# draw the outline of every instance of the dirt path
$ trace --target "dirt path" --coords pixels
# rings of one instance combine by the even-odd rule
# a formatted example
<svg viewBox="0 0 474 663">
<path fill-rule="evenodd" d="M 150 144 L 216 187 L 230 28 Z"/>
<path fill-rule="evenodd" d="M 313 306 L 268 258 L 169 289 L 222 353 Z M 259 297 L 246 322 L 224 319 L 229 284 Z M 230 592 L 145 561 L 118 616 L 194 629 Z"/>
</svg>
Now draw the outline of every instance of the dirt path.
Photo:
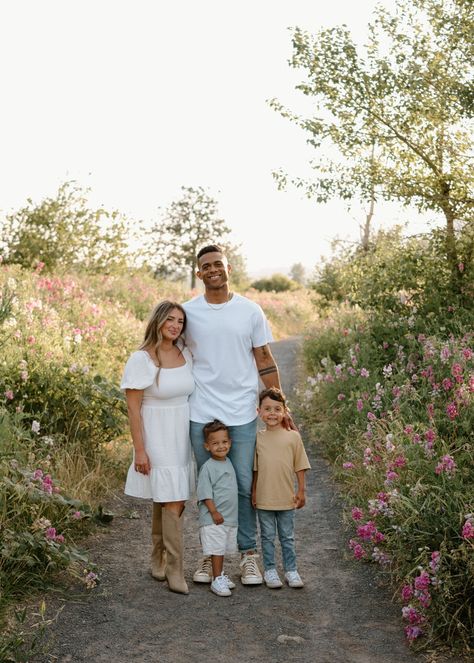
<svg viewBox="0 0 474 663">
<path fill-rule="evenodd" d="M 306 583 L 305 589 L 270 590 L 264 587 L 244 587 L 236 580 L 237 586 L 231 598 L 220 598 L 211 594 L 207 585 L 192 585 L 191 574 L 200 553 L 196 527 L 196 510 L 194 506 L 186 508 L 186 567 L 191 592 L 187 597 L 169 592 L 165 584 L 154 581 L 148 573 L 150 506 L 132 498 L 119 497 L 115 506 L 116 513 L 136 512 L 140 518 L 116 517 L 108 530 L 90 541 L 91 554 L 101 570 L 102 582 L 96 590 L 70 595 L 53 629 L 54 643 L 47 661 L 68 662 L 126 663 L 135 662 L 179 663 L 183 662 L 234 663 L 296 661 L 319 663 L 399 663 L 419 661 L 406 647 L 399 617 L 400 607 L 391 604 L 389 589 L 379 587 L 373 568 L 346 559 L 346 537 L 341 528 L 341 510 L 331 481 L 329 468 L 315 449 L 312 453 L 313 470 L 308 475 L 308 504 L 298 515 L 296 527 L 299 570 Z M 297 341 L 291 339 L 274 344 L 274 353 L 282 371 L 285 389 L 290 392 L 296 376 Z M 227 570 L 231 577 L 237 578 L 238 562 L 236 558 Z"/>
</svg>

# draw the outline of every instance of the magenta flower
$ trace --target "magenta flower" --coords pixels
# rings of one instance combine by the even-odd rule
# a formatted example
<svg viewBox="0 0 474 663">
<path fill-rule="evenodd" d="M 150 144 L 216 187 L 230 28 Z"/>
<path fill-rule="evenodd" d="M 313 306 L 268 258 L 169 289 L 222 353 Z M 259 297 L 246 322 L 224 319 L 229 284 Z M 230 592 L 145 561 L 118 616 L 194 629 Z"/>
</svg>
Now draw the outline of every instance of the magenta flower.
<svg viewBox="0 0 474 663">
<path fill-rule="evenodd" d="M 7 400 L 13 400 L 14 396 L 14 394 L 12 390 L 8 390 L 4 392 L 4 395 Z"/>
<path fill-rule="evenodd" d="M 358 411 L 361 412 L 364 406 L 363 400 L 359 398 L 357 401 L 356 406 Z"/>
<path fill-rule="evenodd" d="M 361 520 L 363 517 L 363 512 L 360 508 L 356 507 L 353 507 L 351 512 L 353 520 Z"/>
<path fill-rule="evenodd" d="M 36 469 L 34 473 L 33 474 L 33 478 L 34 480 L 41 479 L 43 476 L 43 471 L 40 469 Z"/>
<path fill-rule="evenodd" d="M 415 589 L 420 590 L 425 590 L 430 586 L 431 582 L 430 576 L 429 575 L 427 571 L 423 571 L 420 575 L 415 578 L 414 583 Z"/>
<path fill-rule="evenodd" d="M 444 378 L 442 382 L 442 386 L 445 391 L 449 391 L 452 387 L 453 385 L 452 381 L 448 378 Z"/>
<path fill-rule="evenodd" d="M 370 373 L 369 372 L 366 368 L 361 368 L 360 371 L 360 376 L 365 378 L 369 377 Z"/>
<path fill-rule="evenodd" d="M 444 472 L 452 477 L 455 473 L 456 469 L 456 464 L 453 458 L 447 453 L 441 460 L 438 464 L 435 469 L 435 473 L 439 475 Z"/>
<path fill-rule="evenodd" d="M 467 519 L 463 526 L 462 531 L 462 538 L 469 539 L 474 539 L 474 527 L 471 521 Z"/>
<path fill-rule="evenodd" d="M 472 358 L 473 354 L 473 351 L 469 348 L 464 348 L 462 352 L 463 356 L 466 361 L 468 361 Z"/>
<path fill-rule="evenodd" d="M 405 628 L 405 632 L 406 638 L 410 641 L 412 641 L 416 639 L 422 635 L 423 633 L 420 627 L 415 625 L 410 625 Z"/>
<path fill-rule="evenodd" d="M 376 415 L 373 413 L 369 411 L 367 414 L 367 419 L 370 421 L 376 421 L 377 419 Z"/>
<path fill-rule="evenodd" d="M 454 377 L 461 376 L 463 372 L 463 370 L 462 366 L 458 363 L 453 363 L 452 367 L 451 368 L 451 373 Z"/>
<path fill-rule="evenodd" d="M 446 412 L 450 420 L 454 420 L 458 415 L 458 412 L 456 404 L 454 402 L 450 402 L 446 407 Z"/>
<path fill-rule="evenodd" d="M 56 536 L 56 528 L 52 527 L 50 527 L 45 530 L 45 535 L 46 539 L 51 540 L 55 540 Z"/>
<path fill-rule="evenodd" d="M 392 470 L 388 470 L 386 473 L 386 480 L 389 484 L 399 478 L 399 476 L 396 472 Z"/>
<path fill-rule="evenodd" d="M 436 433 L 433 429 L 429 429 L 425 432 L 424 436 L 426 441 L 430 443 L 432 443 L 435 441 L 436 437 Z"/>
<path fill-rule="evenodd" d="M 366 524 L 358 526 L 356 531 L 358 536 L 362 539 L 368 541 L 374 536 L 377 531 L 377 529 L 373 521 L 368 521 Z"/>
<path fill-rule="evenodd" d="M 82 517 L 82 512 L 80 511 L 75 511 L 72 516 L 75 519 L 81 519 Z"/>
<path fill-rule="evenodd" d="M 441 562 L 441 555 L 439 551 L 433 551 L 431 554 L 431 560 L 429 564 L 431 570 L 435 575 L 439 569 Z"/>
<path fill-rule="evenodd" d="M 401 594 L 402 600 L 405 602 L 409 602 L 413 595 L 413 590 L 411 585 L 405 585 L 402 587 Z"/>
<path fill-rule="evenodd" d="M 344 468 L 342 469 L 348 470 L 352 469 L 356 466 L 351 462 L 344 462 L 342 466 Z"/>
<path fill-rule="evenodd" d="M 339 393 L 337 397 L 337 401 L 338 400 L 340 401 L 345 400 L 346 397 L 345 394 L 341 393 Z"/>
</svg>

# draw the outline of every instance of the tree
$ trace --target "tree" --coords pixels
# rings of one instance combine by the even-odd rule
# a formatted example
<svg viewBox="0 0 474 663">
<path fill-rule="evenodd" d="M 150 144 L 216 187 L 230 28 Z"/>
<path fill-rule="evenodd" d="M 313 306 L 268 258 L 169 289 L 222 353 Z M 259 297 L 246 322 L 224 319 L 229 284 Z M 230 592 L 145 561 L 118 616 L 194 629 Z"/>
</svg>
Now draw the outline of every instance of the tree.
<svg viewBox="0 0 474 663">
<path fill-rule="evenodd" d="M 277 273 L 267 278 L 259 279 L 251 283 L 251 287 L 259 291 L 277 292 L 281 292 L 298 289 L 299 285 L 294 281 L 282 274 Z"/>
<path fill-rule="evenodd" d="M 191 288 L 196 286 L 197 251 L 206 244 L 222 242 L 223 238 L 230 233 L 230 229 L 225 225 L 225 221 L 218 216 L 218 204 L 216 200 L 208 195 L 202 187 L 181 187 L 182 195 L 178 200 L 172 202 L 164 212 L 162 220 L 152 229 L 154 259 L 157 273 L 174 274 L 180 277 L 186 273 L 190 275 Z"/>
<path fill-rule="evenodd" d="M 474 3 L 470 0 L 398 0 L 393 14 L 379 6 L 369 30 L 368 44 L 360 54 L 346 26 L 320 30 L 315 36 L 296 28 L 293 33 L 294 54 L 290 65 L 305 72 L 307 79 L 297 87 L 315 101 L 315 115 L 311 119 L 292 114 L 275 101 L 271 104 L 283 114 L 299 124 L 309 135 L 308 140 L 320 157 L 323 147 L 337 148 L 339 158 L 320 159 L 312 164 L 317 177 L 309 183 L 297 178 L 293 182 L 321 202 L 336 196 L 349 200 L 357 197 L 372 204 L 368 212 L 368 222 L 376 199 L 397 200 L 406 205 L 414 205 L 421 211 L 437 211 L 444 217 L 444 250 L 455 292 L 462 292 L 462 281 L 467 272 L 459 269 L 459 263 L 469 264 L 473 248 L 466 232 L 473 220 L 474 210 L 472 155 L 472 67 L 474 59 Z M 281 185 L 286 184 L 287 176 L 281 173 L 277 176 Z"/>
<path fill-rule="evenodd" d="M 306 271 L 304 265 L 301 263 L 295 263 L 290 270 L 290 278 L 294 281 L 301 285 L 304 285 L 306 280 Z"/>
<path fill-rule="evenodd" d="M 65 182 L 59 188 L 55 197 L 47 198 L 37 204 L 28 198 L 26 206 L 6 218 L 3 229 L 4 238 L 3 243 L 7 262 L 19 264 L 28 268 L 39 262 L 44 263 L 45 269 L 79 267 L 83 269 L 98 271 L 109 270 L 126 264 L 128 249 L 128 227 L 125 219 L 117 212 L 108 212 L 104 209 L 92 210 L 88 207 L 85 191 L 73 182 Z"/>
</svg>

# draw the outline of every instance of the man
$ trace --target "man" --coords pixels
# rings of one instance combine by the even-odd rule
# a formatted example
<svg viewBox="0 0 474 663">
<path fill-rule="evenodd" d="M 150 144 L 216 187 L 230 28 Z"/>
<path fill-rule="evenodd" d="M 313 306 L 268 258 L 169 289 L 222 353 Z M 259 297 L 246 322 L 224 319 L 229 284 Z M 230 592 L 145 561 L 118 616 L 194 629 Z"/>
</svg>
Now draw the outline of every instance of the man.
<svg viewBox="0 0 474 663">
<path fill-rule="evenodd" d="M 272 339 L 268 323 L 260 306 L 248 299 L 229 290 L 229 275 L 232 270 L 220 245 L 209 245 L 200 250 L 197 257 L 198 268 L 197 277 L 203 281 L 205 293 L 183 304 L 187 317 L 186 342 L 193 355 L 193 371 L 196 387 L 190 398 L 190 436 L 198 468 L 210 457 L 204 446 L 203 425 L 217 418 L 228 425 L 232 446 L 229 456 L 236 472 L 239 496 L 239 522 L 237 540 L 241 556 L 241 582 L 245 585 L 262 584 L 262 576 L 256 561 L 256 515 L 251 503 L 251 492 L 257 419 L 256 411 L 259 375 L 266 388 L 280 386 L 278 369 L 268 344 Z M 204 558 L 193 577 L 194 582 L 212 582 L 210 558 Z M 287 425 L 294 427 L 290 417 Z"/>
</svg>

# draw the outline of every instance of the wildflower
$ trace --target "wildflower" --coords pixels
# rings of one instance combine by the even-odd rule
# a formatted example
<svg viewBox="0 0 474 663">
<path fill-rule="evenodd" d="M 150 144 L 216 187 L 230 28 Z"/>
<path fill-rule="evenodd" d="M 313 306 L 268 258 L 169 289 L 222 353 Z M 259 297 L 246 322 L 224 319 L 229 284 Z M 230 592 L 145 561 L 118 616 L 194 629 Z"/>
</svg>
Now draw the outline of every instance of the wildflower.
<svg viewBox="0 0 474 663">
<path fill-rule="evenodd" d="M 37 518 L 33 523 L 31 527 L 32 530 L 35 531 L 46 530 L 51 527 L 51 523 L 48 519 L 44 518 Z"/>
<path fill-rule="evenodd" d="M 463 370 L 462 366 L 458 363 L 453 363 L 452 367 L 451 368 L 451 373 L 454 377 L 461 376 L 463 372 Z"/>
<path fill-rule="evenodd" d="M 81 519 L 83 515 L 81 511 L 75 511 L 72 515 L 73 518 L 77 520 Z"/>
<path fill-rule="evenodd" d="M 363 377 L 369 377 L 370 373 L 369 372 L 366 368 L 361 368 L 360 371 L 360 376 Z"/>
<path fill-rule="evenodd" d="M 39 433 L 40 429 L 40 424 L 38 421 L 34 420 L 32 423 L 31 428 L 32 432 L 37 433 L 35 434 Z"/>
<path fill-rule="evenodd" d="M 404 429 L 404 433 L 407 435 L 411 435 L 413 432 L 413 426 L 409 425 L 407 425 Z"/>
<path fill-rule="evenodd" d="M 22 371 L 20 374 L 21 379 L 26 382 L 28 379 L 28 372 L 25 370 L 26 371 Z"/>
<path fill-rule="evenodd" d="M 358 526 L 356 532 L 357 530 L 357 536 L 362 539 L 368 541 L 374 536 L 377 531 L 377 529 L 373 521 L 368 521 L 366 524 Z"/>
<path fill-rule="evenodd" d="M 383 341 L 382 346 L 384 350 L 388 349 L 389 345 L 389 343 L 385 341 Z"/>
<path fill-rule="evenodd" d="M 367 414 L 367 419 L 370 421 L 376 421 L 377 418 L 376 415 L 369 411 Z"/>
<path fill-rule="evenodd" d="M 98 579 L 98 575 L 93 572 L 86 569 L 85 568 L 84 573 L 85 576 L 84 581 L 87 589 L 91 589 L 95 587 L 97 585 Z"/>
<path fill-rule="evenodd" d="M 446 363 L 451 355 L 451 350 L 450 352 L 449 346 L 445 345 L 441 350 L 440 354 L 441 362 Z"/>
<path fill-rule="evenodd" d="M 449 391 L 452 387 L 453 385 L 452 381 L 448 378 L 444 378 L 441 384 L 442 384 L 442 386 L 445 391 Z"/>
<path fill-rule="evenodd" d="M 353 520 L 361 520 L 363 517 L 363 512 L 360 508 L 356 507 L 353 507 L 351 512 Z"/>
<path fill-rule="evenodd" d="M 65 539 L 63 535 L 56 535 L 55 540 L 56 542 L 61 544 L 65 542 Z"/>
<path fill-rule="evenodd" d="M 473 354 L 473 351 L 469 348 L 464 348 L 462 352 L 462 354 L 465 360 L 468 361 L 472 358 Z"/>
<path fill-rule="evenodd" d="M 432 403 L 428 403 L 426 408 L 429 419 L 433 419 L 434 417 L 434 404 Z"/>
<path fill-rule="evenodd" d="M 386 472 L 386 482 L 387 484 L 391 483 L 397 479 L 399 478 L 399 476 L 395 471 L 391 470 L 390 470 Z"/>
<path fill-rule="evenodd" d="M 403 455 L 398 455 L 393 462 L 393 466 L 395 467 L 399 467 L 399 468 L 403 467 L 407 464 L 407 460 L 406 459 Z"/>
<path fill-rule="evenodd" d="M 401 593 L 402 601 L 407 602 L 412 598 L 413 594 L 413 589 L 411 585 L 404 585 L 402 588 Z"/>
<path fill-rule="evenodd" d="M 395 385 L 392 389 L 392 395 L 396 398 L 400 397 L 401 391 L 400 387 L 396 386 Z"/>
<path fill-rule="evenodd" d="M 337 397 L 337 401 L 338 400 L 340 401 L 345 400 L 346 397 L 345 394 L 341 393 L 339 393 Z"/>
<path fill-rule="evenodd" d="M 342 466 L 343 468 L 343 469 L 347 470 L 354 469 L 355 465 L 351 462 L 344 462 Z"/>
<path fill-rule="evenodd" d="M 457 266 L 460 273 L 463 273 L 465 266 L 463 262 L 458 263 L 458 266 Z"/>
<path fill-rule="evenodd" d="M 423 622 L 424 618 L 422 614 L 415 608 L 411 606 L 406 606 L 402 608 L 402 614 L 403 618 L 407 620 L 412 624 L 418 624 Z"/>
<path fill-rule="evenodd" d="M 432 573 L 436 574 L 438 572 L 441 562 L 441 555 L 439 551 L 433 551 L 431 554 L 431 561 L 429 562 L 429 566 L 432 572 Z"/>
<path fill-rule="evenodd" d="M 429 575 L 427 571 L 423 571 L 420 575 L 415 578 L 414 583 L 415 589 L 420 590 L 425 590 L 430 586 L 431 580 Z"/>
<path fill-rule="evenodd" d="M 361 412 L 364 406 L 363 400 L 359 398 L 357 401 L 356 406 L 358 411 Z"/>
<path fill-rule="evenodd" d="M 7 400 L 13 400 L 14 396 L 14 394 L 12 390 L 8 390 L 4 392 L 4 395 Z"/>
<path fill-rule="evenodd" d="M 35 336 L 31 335 L 27 337 L 27 340 L 28 344 L 32 345 L 35 344 L 36 340 Z"/>
<path fill-rule="evenodd" d="M 43 471 L 40 469 L 36 469 L 34 473 L 33 474 L 33 478 L 34 480 L 41 479 L 43 476 Z"/>
<path fill-rule="evenodd" d="M 412 641 L 416 639 L 422 635 L 423 633 L 420 627 L 415 625 L 416 626 L 408 626 L 405 628 L 405 632 L 406 638 L 410 641 Z"/>
<path fill-rule="evenodd" d="M 467 539 L 474 539 L 474 527 L 471 521 L 467 519 L 463 526 L 462 531 L 462 538 Z"/>
<path fill-rule="evenodd" d="M 456 464 L 453 458 L 447 453 L 441 460 L 438 464 L 435 469 L 435 474 L 439 475 L 444 472 L 449 476 L 454 476 L 456 469 Z"/>
<path fill-rule="evenodd" d="M 458 415 L 458 412 L 456 404 L 454 402 L 450 402 L 446 407 L 446 412 L 450 420 L 454 420 Z"/>
<path fill-rule="evenodd" d="M 46 529 L 45 534 L 46 539 L 51 540 L 55 540 L 56 536 L 56 528 L 52 527 L 50 527 Z"/>
<path fill-rule="evenodd" d="M 383 374 L 386 379 L 390 379 L 388 378 L 392 377 L 393 369 L 391 364 L 389 364 L 383 367 Z"/>
</svg>

